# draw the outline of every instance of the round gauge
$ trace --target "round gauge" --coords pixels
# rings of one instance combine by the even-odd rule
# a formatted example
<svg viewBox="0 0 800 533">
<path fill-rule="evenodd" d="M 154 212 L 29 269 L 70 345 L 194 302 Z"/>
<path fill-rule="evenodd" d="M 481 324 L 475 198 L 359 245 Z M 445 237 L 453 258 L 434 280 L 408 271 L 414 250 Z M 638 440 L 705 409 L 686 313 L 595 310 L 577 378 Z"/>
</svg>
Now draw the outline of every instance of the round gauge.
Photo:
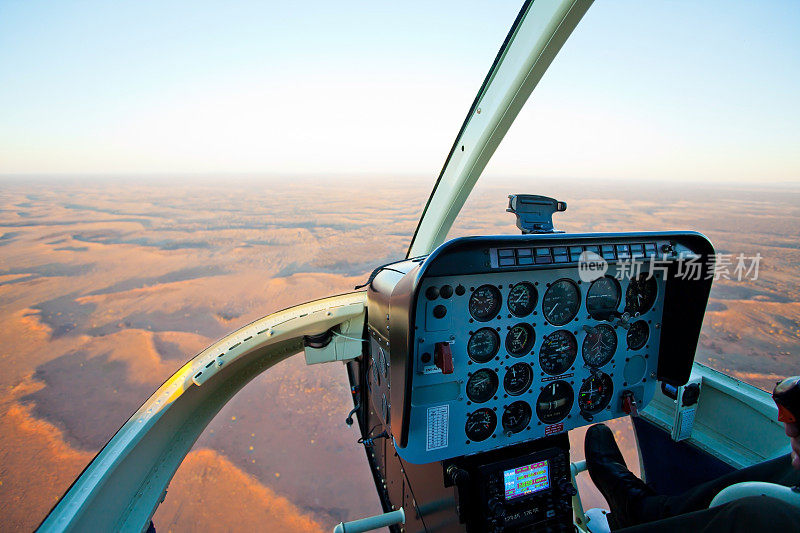
<svg viewBox="0 0 800 533">
<path fill-rule="evenodd" d="M 507 369 L 503 382 L 504 388 L 507 394 L 514 396 L 520 395 L 526 391 L 532 383 L 533 375 L 532 368 L 526 363 L 521 362 L 513 365 Z"/>
<path fill-rule="evenodd" d="M 505 339 L 505 347 L 507 352 L 511 355 L 518 357 L 524 356 L 532 350 L 535 340 L 535 331 L 531 325 L 524 323 L 520 323 L 510 328 Z"/>
<path fill-rule="evenodd" d="M 477 288 L 471 295 L 468 306 L 470 313 L 474 319 L 483 322 L 490 320 L 500 311 L 502 303 L 502 297 L 500 291 L 493 285 L 486 284 Z"/>
<path fill-rule="evenodd" d="M 483 403 L 491 399 L 495 394 L 498 388 L 499 382 L 498 378 L 494 371 L 487 369 L 481 369 L 471 375 L 466 385 L 466 393 L 470 400 L 475 403 Z"/>
<path fill-rule="evenodd" d="M 582 345 L 582 353 L 585 363 L 591 366 L 598 367 L 602 366 L 609 362 L 615 353 L 617 348 L 617 336 L 615 330 L 610 326 L 603 323 L 592 328 L 587 328 L 587 333 Z"/>
<path fill-rule="evenodd" d="M 587 292 L 586 301 L 587 310 L 592 317 L 608 317 L 611 313 L 616 312 L 621 299 L 621 291 L 619 283 L 614 277 L 606 276 L 598 279 L 593 282 Z"/>
<path fill-rule="evenodd" d="M 643 314 L 650 310 L 655 302 L 657 294 L 657 283 L 654 277 L 644 273 L 630 280 L 625 296 L 626 300 L 625 311 L 631 313 L 632 315 Z"/>
<path fill-rule="evenodd" d="M 577 315 L 580 305 L 580 292 L 578 286 L 572 281 L 565 278 L 554 283 L 549 287 L 544 296 L 542 301 L 543 315 L 552 325 L 561 326 L 571 321 Z"/>
<path fill-rule="evenodd" d="M 646 343 L 649 337 L 649 329 L 648 324 L 644 321 L 641 320 L 633 323 L 629 328 L 627 334 L 627 343 L 629 348 L 633 350 L 637 350 L 643 347 Z"/>
<path fill-rule="evenodd" d="M 578 396 L 578 402 L 580 410 L 585 413 L 594 414 L 604 409 L 610 402 L 613 392 L 613 384 L 611 378 L 606 374 L 602 372 L 591 376 L 584 382 L 579 391 Z"/>
<path fill-rule="evenodd" d="M 576 358 L 578 350 L 577 341 L 574 335 L 570 332 L 566 330 L 559 330 L 543 338 L 542 344 L 539 355 L 539 362 L 542 370 L 551 375 L 559 375 L 565 373 L 572 365 Z"/>
<path fill-rule="evenodd" d="M 494 412 L 488 408 L 482 408 L 468 414 L 465 429 L 466 435 L 468 439 L 475 442 L 479 442 L 488 438 L 493 434 L 497 424 L 497 418 Z"/>
<path fill-rule="evenodd" d="M 489 361 L 496 355 L 499 350 L 500 344 L 500 338 L 498 333 L 493 329 L 488 327 L 480 329 L 473 334 L 470 338 L 467 345 L 467 352 L 470 358 L 477 363 L 485 363 Z"/>
<path fill-rule="evenodd" d="M 513 286 L 509 293 L 507 305 L 510 313 L 518 317 L 523 317 L 529 315 L 534 309 L 538 301 L 538 293 L 536 289 L 531 283 L 526 282 L 522 282 Z"/>
<path fill-rule="evenodd" d="M 543 423 L 548 424 L 556 423 L 564 419 L 570 413 L 574 400 L 574 393 L 572 387 L 567 382 L 559 380 L 547 384 L 541 392 L 537 399 L 536 408 L 537 416 Z"/>
<path fill-rule="evenodd" d="M 531 407 L 525 401 L 516 401 L 505 408 L 501 420 L 504 431 L 510 434 L 519 432 L 526 429 L 531 419 L 532 413 Z"/>
</svg>

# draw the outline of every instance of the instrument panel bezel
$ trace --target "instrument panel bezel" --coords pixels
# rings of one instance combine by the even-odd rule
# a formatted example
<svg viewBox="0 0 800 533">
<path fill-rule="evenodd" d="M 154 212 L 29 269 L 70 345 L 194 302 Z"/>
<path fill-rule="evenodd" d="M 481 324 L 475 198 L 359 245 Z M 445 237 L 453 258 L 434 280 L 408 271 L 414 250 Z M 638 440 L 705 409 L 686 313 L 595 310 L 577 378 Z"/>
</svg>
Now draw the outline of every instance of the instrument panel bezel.
<svg viewBox="0 0 800 533">
<path fill-rule="evenodd" d="M 672 250 L 683 248 L 696 255 L 700 266 L 699 279 L 680 280 L 672 278 L 665 286 L 662 303 L 663 307 L 662 326 L 658 349 L 659 354 L 669 354 L 658 358 L 655 378 L 673 384 L 683 384 L 689 376 L 711 285 L 711 277 L 708 273 L 713 266 L 714 249 L 706 237 L 698 232 L 651 232 L 483 236 L 459 238 L 444 243 L 428 256 L 402 261 L 376 272 L 369 290 L 368 332 L 377 342 L 390 351 L 391 428 L 393 438 L 399 449 L 408 446 L 412 387 L 415 374 L 415 357 L 409 357 L 416 341 L 416 332 L 409 325 L 417 323 L 417 300 L 424 297 L 420 289 L 425 278 L 496 272 L 551 270 L 558 264 L 494 267 L 489 259 L 490 250 L 495 248 L 530 246 L 557 246 L 605 244 L 622 244 L 636 242 L 656 242 Z M 580 308 L 586 308 L 583 300 Z"/>
</svg>

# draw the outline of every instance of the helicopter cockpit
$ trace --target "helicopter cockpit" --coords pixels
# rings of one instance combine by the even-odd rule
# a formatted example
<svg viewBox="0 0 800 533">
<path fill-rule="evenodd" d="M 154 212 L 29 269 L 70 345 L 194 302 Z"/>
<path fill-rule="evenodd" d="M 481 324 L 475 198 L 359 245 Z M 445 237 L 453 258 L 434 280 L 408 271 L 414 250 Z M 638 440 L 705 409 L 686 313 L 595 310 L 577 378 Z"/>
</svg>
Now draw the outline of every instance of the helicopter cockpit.
<svg viewBox="0 0 800 533">
<path fill-rule="evenodd" d="M 553 233 L 551 212 L 567 209 L 565 203 L 539 196 L 512 195 L 509 210 L 515 212 L 524 235 L 470 237 L 451 240 L 426 257 L 406 260 L 379 268 L 370 280 L 368 296 L 369 357 L 351 364 L 352 386 L 361 393 L 360 424 L 381 497 L 392 508 L 415 509 L 419 521 L 454 521 L 464 524 L 468 531 L 500 531 L 547 527 L 554 531 L 572 531 L 574 487 L 570 471 L 568 431 L 584 425 L 634 414 L 652 400 L 659 383 L 679 387 L 689 378 L 711 282 L 702 272 L 714 250 L 704 236 L 691 232 L 574 234 Z"/>
<path fill-rule="evenodd" d="M 357 427 L 381 504 L 381 514 L 337 525 L 335 531 L 355 533 L 389 526 L 393 532 L 608 531 L 608 524 L 584 511 L 576 480 L 587 464 L 570 453 L 569 431 L 600 422 L 631 417 L 643 478 L 659 491 L 673 493 L 788 452 L 786 439 L 772 398 L 767 392 L 694 361 L 714 274 L 715 252 L 707 237 L 692 231 L 565 233 L 554 230 L 552 215 L 566 210 L 566 203 L 542 196 L 511 195 L 508 206 L 523 234 L 470 236 L 446 240 L 447 233 L 500 142 L 557 53 L 591 5 L 591 0 L 525 1 L 482 84 L 442 168 L 403 259 L 378 267 L 356 291 L 313 300 L 268 314 L 215 341 L 184 364 L 118 430 L 41 523 L 40 531 L 147 531 L 181 462 L 220 409 L 246 384 L 285 359 L 303 352 L 307 364 L 344 362 L 352 396 L 346 423 Z M 800 406 L 800 378 L 790 384 L 793 406 Z"/>
</svg>

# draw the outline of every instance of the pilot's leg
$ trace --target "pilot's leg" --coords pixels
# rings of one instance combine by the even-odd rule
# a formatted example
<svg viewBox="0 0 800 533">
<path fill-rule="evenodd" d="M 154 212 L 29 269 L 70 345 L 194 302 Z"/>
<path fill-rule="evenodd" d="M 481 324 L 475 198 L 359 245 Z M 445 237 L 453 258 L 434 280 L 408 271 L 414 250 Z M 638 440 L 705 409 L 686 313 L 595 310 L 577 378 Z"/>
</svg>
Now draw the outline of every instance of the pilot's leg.
<svg viewBox="0 0 800 533">
<path fill-rule="evenodd" d="M 800 508 L 791 506 L 780 500 L 765 496 L 754 496 L 740 499 L 711 509 L 705 509 L 685 514 L 617 530 L 621 533 L 644 533 L 691 532 L 726 533 L 730 532 L 755 533 L 764 531 L 785 532 L 798 531 L 800 527 Z"/>
<path fill-rule="evenodd" d="M 611 506 L 610 525 L 615 529 L 645 523 L 704 510 L 719 491 L 732 484 L 744 481 L 763 481 L 789 485 L 800 483 L 800 472 L 792 469 L 789 455 L 734 472 L 675 496 L 659 495 L 628 470 L 610 429 L 601 423 L 589 428 L 586 435 L 585 446 L 587 465 L 591 478 Z"/>
</svg>

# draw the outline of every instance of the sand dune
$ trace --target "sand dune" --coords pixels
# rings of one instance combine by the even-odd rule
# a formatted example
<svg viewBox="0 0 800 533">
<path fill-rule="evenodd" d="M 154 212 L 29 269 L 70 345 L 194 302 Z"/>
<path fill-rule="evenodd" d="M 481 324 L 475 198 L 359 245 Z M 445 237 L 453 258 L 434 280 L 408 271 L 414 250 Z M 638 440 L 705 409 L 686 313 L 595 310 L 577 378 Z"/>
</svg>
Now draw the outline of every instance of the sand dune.
<svg viewBox="0 0 800 533">
<path fill-rule="evenodd" d="M 328 529 L 300 510 L 291 502 L 240 469 L 223 456 L 210 449 L 200 449 L 189 453 L 169 487 L 167 496 L 154 517 L 154 523 L 158 524 L 159 531 L 269 531 L 320 532 Z"/>
<path fill-rule="evenodd" d="M 6 184 L 0 191 L 0 349 L 0 512 L 0 529 L 32 529 L 100 447 L 165 378 L 217 337 L 271 312 L 311 299 L 348 291 L 378 265 L 403 256 L 431 185 L 393 180 L 319 182 L 300 180 L 280 188 L 226 179 L 219 183 L 129 182 L 84 183 L 63 181 L 45 185 Z M 362 449 L 353 430 L 343 425 L 350 394 L 342 365 L 308 367 L 294 357 L 253 381 L 215 418 L 177 474 L 155 519 L 158 530 L 243 529 L 315 531 L 380 510 Z M 800 340 L 800 244 L 800 191 L 726 187 L 696 187 L 627 183 L 516 182 L 487 180 L 471 196 L 449 236 L 518 232 L 506 210 L 507 194 L 527 189 L 568 201 L 569 211 L 556 215 L 556 227 L 572 231 L 695 229 L 707 234 L 720 252 L 764 255 L 758 281 L 715 283 L 697 359 L 764 388 L 783 375 L 796 374 Z M 631 430 L 624 420 L 614 426 L 630 464 L 637 465 Z M 590 507 L 603 503 L 584 478 L 578 481 Z M 583 431 L 571 435 L 575 458 L 581 458 Z"/>
<path fill-rule="evenodd" d="M 31 408 L 14 402 L 9 403 L 3 402 L 0 412 L 0 499 L 2 506 L 0 530 L 7 531 L 31 530 L 40 522 L 94 455 L 90 452 L 75 450 L 64 442 L 62 432 L 51 424 L 31 415 Z"/>
</svg>

